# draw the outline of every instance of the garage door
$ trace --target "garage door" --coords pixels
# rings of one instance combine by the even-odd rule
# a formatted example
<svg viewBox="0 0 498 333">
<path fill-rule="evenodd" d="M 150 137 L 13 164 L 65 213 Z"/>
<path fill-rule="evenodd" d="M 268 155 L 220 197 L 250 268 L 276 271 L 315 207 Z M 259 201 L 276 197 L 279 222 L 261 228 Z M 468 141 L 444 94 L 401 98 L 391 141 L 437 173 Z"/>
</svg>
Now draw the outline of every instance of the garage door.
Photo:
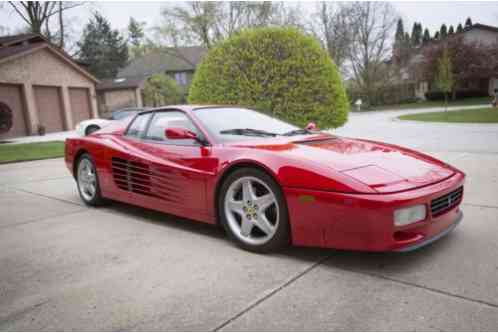
<svg viewBox="0 0 498 333">
<path fill-rule="evenodd" d="M 14 85 L 0 84 L 0 103 L 2 103 L 11 111 L 13 124 L 11 128 L 7 133 L 0 134 L 0 139 L 4 139 L 8 138 L 24 136 L 28 135 L 25 116 L 25 110 L 22 95 L 22 91 L 20 86 Z"/>
<path fill-rule="evenodd" d="M 38 112 L 39 120 L 40 124 L 44 126 L 47 133 L 51 132 L 64 131 L 62 107 L 60 91 L 59 87 L 39 86 L 35 86 L 34 89 L 36 105 Z"/>
<path fill-rule="evenodd" d="M 69 94 L 72 113 L 73 121 L 73 126 L 76 126 L 76 124 L 84 120 L 91 118 L 90 104 L 89 93 L 89 89 L 85 88 L 69 88 Z"/>
</svg>

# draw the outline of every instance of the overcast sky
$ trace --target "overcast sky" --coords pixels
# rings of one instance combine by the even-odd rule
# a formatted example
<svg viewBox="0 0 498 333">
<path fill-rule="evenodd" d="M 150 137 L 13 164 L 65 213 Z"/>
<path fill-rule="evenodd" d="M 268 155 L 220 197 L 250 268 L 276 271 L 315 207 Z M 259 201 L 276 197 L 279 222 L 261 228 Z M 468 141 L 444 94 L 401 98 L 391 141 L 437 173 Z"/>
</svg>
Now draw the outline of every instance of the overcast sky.
<svg viewBox="0 0 498 333">
<path fill-rule="evenodd" d="M 498 2 L 481 2 L 477 1 L 467 2 L 392 2 L 394 6 L 405 22 L 405 28 L 411 29 L 412 23 L 416 21 L 422 23 L 424 27 L 428 27 L 432 33 L 444 23 L 456 26 L 461 22 L 463 24 L 466 18 L 470 16 L 474 23 L 480 23 L 498 26 Z M 174 3 L 140 1 L 142 2 L 96 2 L 86 5 L 82 8 L 73 9 L 68 15 L 73 23 L 73 28 L 78 35 L 87 20 L 92 10 L 98 10 L 108 18 L 114 28 L 125 31 L 130 15 L 140 21 L 148 22 L 146 26 L 150 27 L 158 24 L 160 20 L 160 9 L 165 6 L 171 6 L 176 4 Z M 4 2 L 0 12 L 0 26 L 6 27 L 12 34 L 22 27 L 22 22 L 8 5 Z M 301 2 L 297 4 L 307 11 L 313 8 L 315 2 Z"/>
</svg>

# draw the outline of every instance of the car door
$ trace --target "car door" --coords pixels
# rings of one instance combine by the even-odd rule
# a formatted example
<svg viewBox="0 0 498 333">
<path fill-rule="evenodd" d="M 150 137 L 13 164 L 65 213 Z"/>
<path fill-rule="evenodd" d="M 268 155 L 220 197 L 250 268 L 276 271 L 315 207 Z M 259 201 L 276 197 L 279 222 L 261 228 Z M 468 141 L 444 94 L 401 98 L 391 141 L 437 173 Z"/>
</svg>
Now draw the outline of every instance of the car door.
<svg viewBox="0 0 498 333">
<path fill-rule="evenodd" d="M 209 177 L 213 177 L 217 164 L 217 159 L 212 157 L 210 153 L 210 148 L 205 147 L 195 140 L 188 139 L 176 140 L 171 140 L 165 137 L 165 128 L 174 127 L 186 128 L 199 136 L 203 135 L 184 112 L 176 110 L 154 111 L 143 137 L 138 138 L 126 137 L 127 143 L 132 147 L 131 151 L 133 155 L 130 165 L 132 171 L 130 179 L 130 189 L 132 201 L 140 205 L 190 218 L 204 220 L 207 215 L 206 182 Z"/>
<path fill-rule="evenodd" d="M 133 183 L 130 181 L 133 174 L 130 166 L 138 159 L 139 153 L 134 143 L 141 139 L 145 135 L 145 131 L 149 122 L 152 117 L 152 113 L 144 113 L 136 116 L 130 124 L 125 134 L 111 134 L 102 138 L 106 141 L 105 161 L 107 166 L 103 170 L 103 177 L 99 177 L 101 181 L 102 194 L 106 197 L 122 201 L 129 202 L 131 193 L 133 189 Z"/>
</svg>

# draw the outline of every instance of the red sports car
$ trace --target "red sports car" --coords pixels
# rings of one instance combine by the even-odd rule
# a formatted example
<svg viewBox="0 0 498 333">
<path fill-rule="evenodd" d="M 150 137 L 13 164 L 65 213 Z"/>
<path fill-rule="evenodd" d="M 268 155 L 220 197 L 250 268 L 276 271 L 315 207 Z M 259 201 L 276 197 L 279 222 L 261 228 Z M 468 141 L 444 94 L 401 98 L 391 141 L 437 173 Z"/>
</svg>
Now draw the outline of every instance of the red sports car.
<svg viewBox="0 0 498 333">
<path fill-rule="evenodd" d="M 135 117 L 105 128 L 89 136 L 66 140 L 65 160 L 77 183 L 81 198 L 87 205 L 98 205 L 108 198 L 212 224 L 220 223 L 232 239 L 244 249 L 261 252 L 272 251 L 290 243 L 294 245 L 372 251 L 403 251 L 415 249 L 434 241 L 450 232 L 463 217 L 459 206 L 463 197 L 464 173 L 434 158 L 402 147 L 370 141 L 340 137 L 310 129 L 301 129 L 265 114 L 245 108 L 226 106 L 170 106 L 138 113 Z"/>
</svg>

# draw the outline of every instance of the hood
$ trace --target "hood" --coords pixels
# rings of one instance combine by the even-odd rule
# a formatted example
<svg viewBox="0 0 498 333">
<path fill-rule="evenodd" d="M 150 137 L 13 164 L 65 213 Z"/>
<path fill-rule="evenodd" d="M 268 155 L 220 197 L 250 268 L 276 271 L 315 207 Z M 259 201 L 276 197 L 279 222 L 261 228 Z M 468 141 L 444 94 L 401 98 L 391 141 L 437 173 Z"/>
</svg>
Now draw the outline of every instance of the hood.
<svg viewBox="0 0 498 333">
<path fill-rule="evenodd" d="M 436 183 L 448 178 L 455 174 L 455 169 L 444 163 L 427 155 L 397 146 L 370 141 L 329 136 L 304 141 L 280 142 L 268 145 L 260 144 L 252 145 L 252 148 L 261 149 L 270 149 L 276 153 L 283 154 L 294 160 L 306 160 L 332 169 L 350 177 L 368 186 L 377 193 L 385 193 L 403 191 Z"/>
</svg>

